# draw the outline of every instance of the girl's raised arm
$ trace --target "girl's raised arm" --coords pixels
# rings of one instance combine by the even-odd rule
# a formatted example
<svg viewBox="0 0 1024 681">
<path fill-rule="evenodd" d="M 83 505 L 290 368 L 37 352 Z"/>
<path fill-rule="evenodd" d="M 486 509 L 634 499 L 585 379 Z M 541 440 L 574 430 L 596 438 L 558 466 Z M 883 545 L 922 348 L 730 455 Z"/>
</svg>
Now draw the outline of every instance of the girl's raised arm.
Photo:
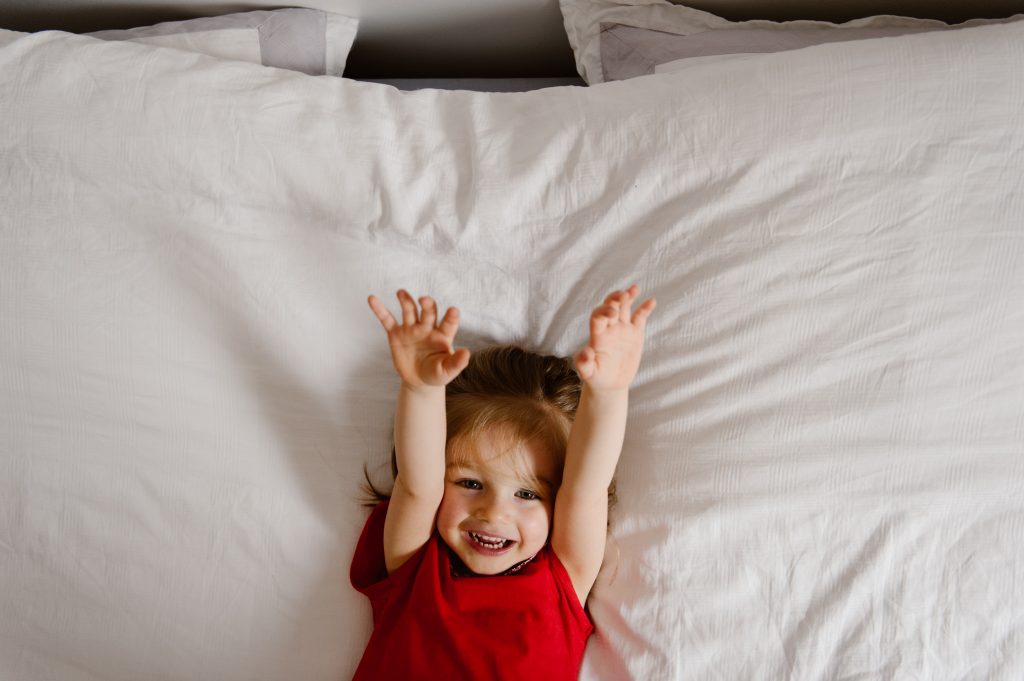
<svg viewBox="0 0 1024 681">
<path fill-rule="evenodd" d="M 653 298 L 645 301 L 631 314 L 630 307 L 640 292 L 634 284 L 628 291 L 614 291 L 590 316 L 590 343 L 575 356 L 577 370 L 583 383 L 581 397 L 568 442 L 562 483 L 556 496 L 551 544 L 555 553 L 566 568 L 581 604 L 585 603 L 600 569 L 604 554 L 607 526 L 608 488 L 612 481 L 623 443 L 628 405 L 628 388 L 637 371 L 642 353 L 646 319 L 657 304 Z"/>
<path fill-rule="evenodd" d="M 383 537 L 385 562 L 390 575 L 428 541 L 432 533 L 434 519 L 444 491 L 446 427 L 445 385 L 456 377 L 468 363 L 470 352 L 465 349 L 455 350 L 452 345 L 458 326 L 458 310 L 451 307 L 438 323 L 436 303 L 428 296 L 419 298 L 420 312 L 410 294 L 403 289 L 397 293 L 402 312 L 402 322 L 398 323 L 375 295 L 368 298 L 369 305 L 387 332 L 392 359 L 401 381 L 395 416 L 394 437 L 398 472 L 387 512 Z"/>
</svg>

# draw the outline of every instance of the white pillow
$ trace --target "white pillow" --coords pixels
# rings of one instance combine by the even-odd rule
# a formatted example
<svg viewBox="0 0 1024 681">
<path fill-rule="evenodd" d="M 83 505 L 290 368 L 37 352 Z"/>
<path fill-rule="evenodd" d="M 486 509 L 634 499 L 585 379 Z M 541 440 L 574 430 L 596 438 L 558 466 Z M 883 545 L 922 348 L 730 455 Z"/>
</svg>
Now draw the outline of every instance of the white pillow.
<svg viewBox="0 0 1024 681">
<path fill-rule="evenodd" d="M 709 13 L 662 0 L 560 0 L 567 33 L 575 55 L 579 72 L 589 84 L 624 79 L 666 70 L 678 70 L 683 64 L 668 65 L 680 60 L 727 55 L 776 52 L 830 42 L 887 37 L 929 31 L 944 30 L 1017 20 L 1020 16 L 993 20 L 977 19 L 953 26 L 940 21 L 885 15 L 867 17 L 842 24 L 807 20 L 783 22 L 760 20 L 733 22 Z"/>
<path fill-rule="evenodd" d="M 307 74 L 341 76 L 358 28 L 358 18 L 319 10 L 300 8 L 255 11 L 164 23 L 125 30 L 107 30 L 86 34 L 103 40 L 127 40 L 196 52 L 224 59 L 232 59 L 299 71 Z"/>
</svg>

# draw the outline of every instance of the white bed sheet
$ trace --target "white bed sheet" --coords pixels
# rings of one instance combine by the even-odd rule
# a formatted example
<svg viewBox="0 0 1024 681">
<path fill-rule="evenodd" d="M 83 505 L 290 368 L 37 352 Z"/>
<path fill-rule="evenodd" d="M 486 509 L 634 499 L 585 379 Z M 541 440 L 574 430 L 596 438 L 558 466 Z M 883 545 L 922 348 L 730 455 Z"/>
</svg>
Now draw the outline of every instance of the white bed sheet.
<svg viewBox="0 0 1024 681">
<path fill-rule="evenodd" d="M 420 91 L 304 75 L 159 48 L 52 33 L 13 37 L 0 51 L 0 662 L 3 680 L 340 679 L 351 674 L 370 631 L 369 605 L 348 585 L 349 558 L 366 512 L 356 503 L 363 462 L 383 474 L 396 387 L 383 337 L 364 300 L 405 286 L 463 309 L 463 344 L 514 341 L 566 355 L 582 344 L 588 311 L 606 290 L 635 281 L 660 300 L 633 395 L 608 561 L 589 604 L 597 629 L 584 660 L 583 679 L 1024 679 L 1024 164 L 1024 25 L 1016 24 L 763 55 L 596 87 L 508 94 Z"/>
</svg>

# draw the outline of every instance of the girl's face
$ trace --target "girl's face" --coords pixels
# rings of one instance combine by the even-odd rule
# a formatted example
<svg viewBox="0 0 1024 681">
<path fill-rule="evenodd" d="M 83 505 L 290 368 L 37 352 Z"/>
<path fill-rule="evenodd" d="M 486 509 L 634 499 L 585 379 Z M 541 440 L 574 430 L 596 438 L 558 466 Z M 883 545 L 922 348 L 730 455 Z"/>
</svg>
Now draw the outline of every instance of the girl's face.
<svg viewBox="0 0 1024 681">
<path fill-rule="evenodd" d="M 484 575 L 499 574 L 516 564 L 532 557 L 546 544 L 551 526 L 554 498 L 560 476 L 558 464 L 548 451 L 536 443 L 519 443 L 510 451 L 499 449 L 494 439 L 485 433 L 475 441 L 469 463 L 462 465 L 451 463 L 447 466 L 444 494 L 438 511 L 437 528 L 443 540 L 474 573 Z"/>
</svg>

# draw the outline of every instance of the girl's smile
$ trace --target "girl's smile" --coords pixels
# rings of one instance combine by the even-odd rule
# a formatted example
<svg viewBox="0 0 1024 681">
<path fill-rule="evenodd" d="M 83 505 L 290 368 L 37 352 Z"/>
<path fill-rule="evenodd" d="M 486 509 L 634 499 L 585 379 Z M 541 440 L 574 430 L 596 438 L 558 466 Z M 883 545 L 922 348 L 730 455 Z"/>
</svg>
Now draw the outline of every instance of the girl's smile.
<svg viewBox="0 0 1024 681">
<path fill-rule="evenodd" d="M 465 531 L 464 535 L 469 545 L 475 550 L 483 555 L 492 556 L 499 556 L 510 550 L 516 542 L 513 540 L 491 535 L 469 531 Z"/>
</svg>

